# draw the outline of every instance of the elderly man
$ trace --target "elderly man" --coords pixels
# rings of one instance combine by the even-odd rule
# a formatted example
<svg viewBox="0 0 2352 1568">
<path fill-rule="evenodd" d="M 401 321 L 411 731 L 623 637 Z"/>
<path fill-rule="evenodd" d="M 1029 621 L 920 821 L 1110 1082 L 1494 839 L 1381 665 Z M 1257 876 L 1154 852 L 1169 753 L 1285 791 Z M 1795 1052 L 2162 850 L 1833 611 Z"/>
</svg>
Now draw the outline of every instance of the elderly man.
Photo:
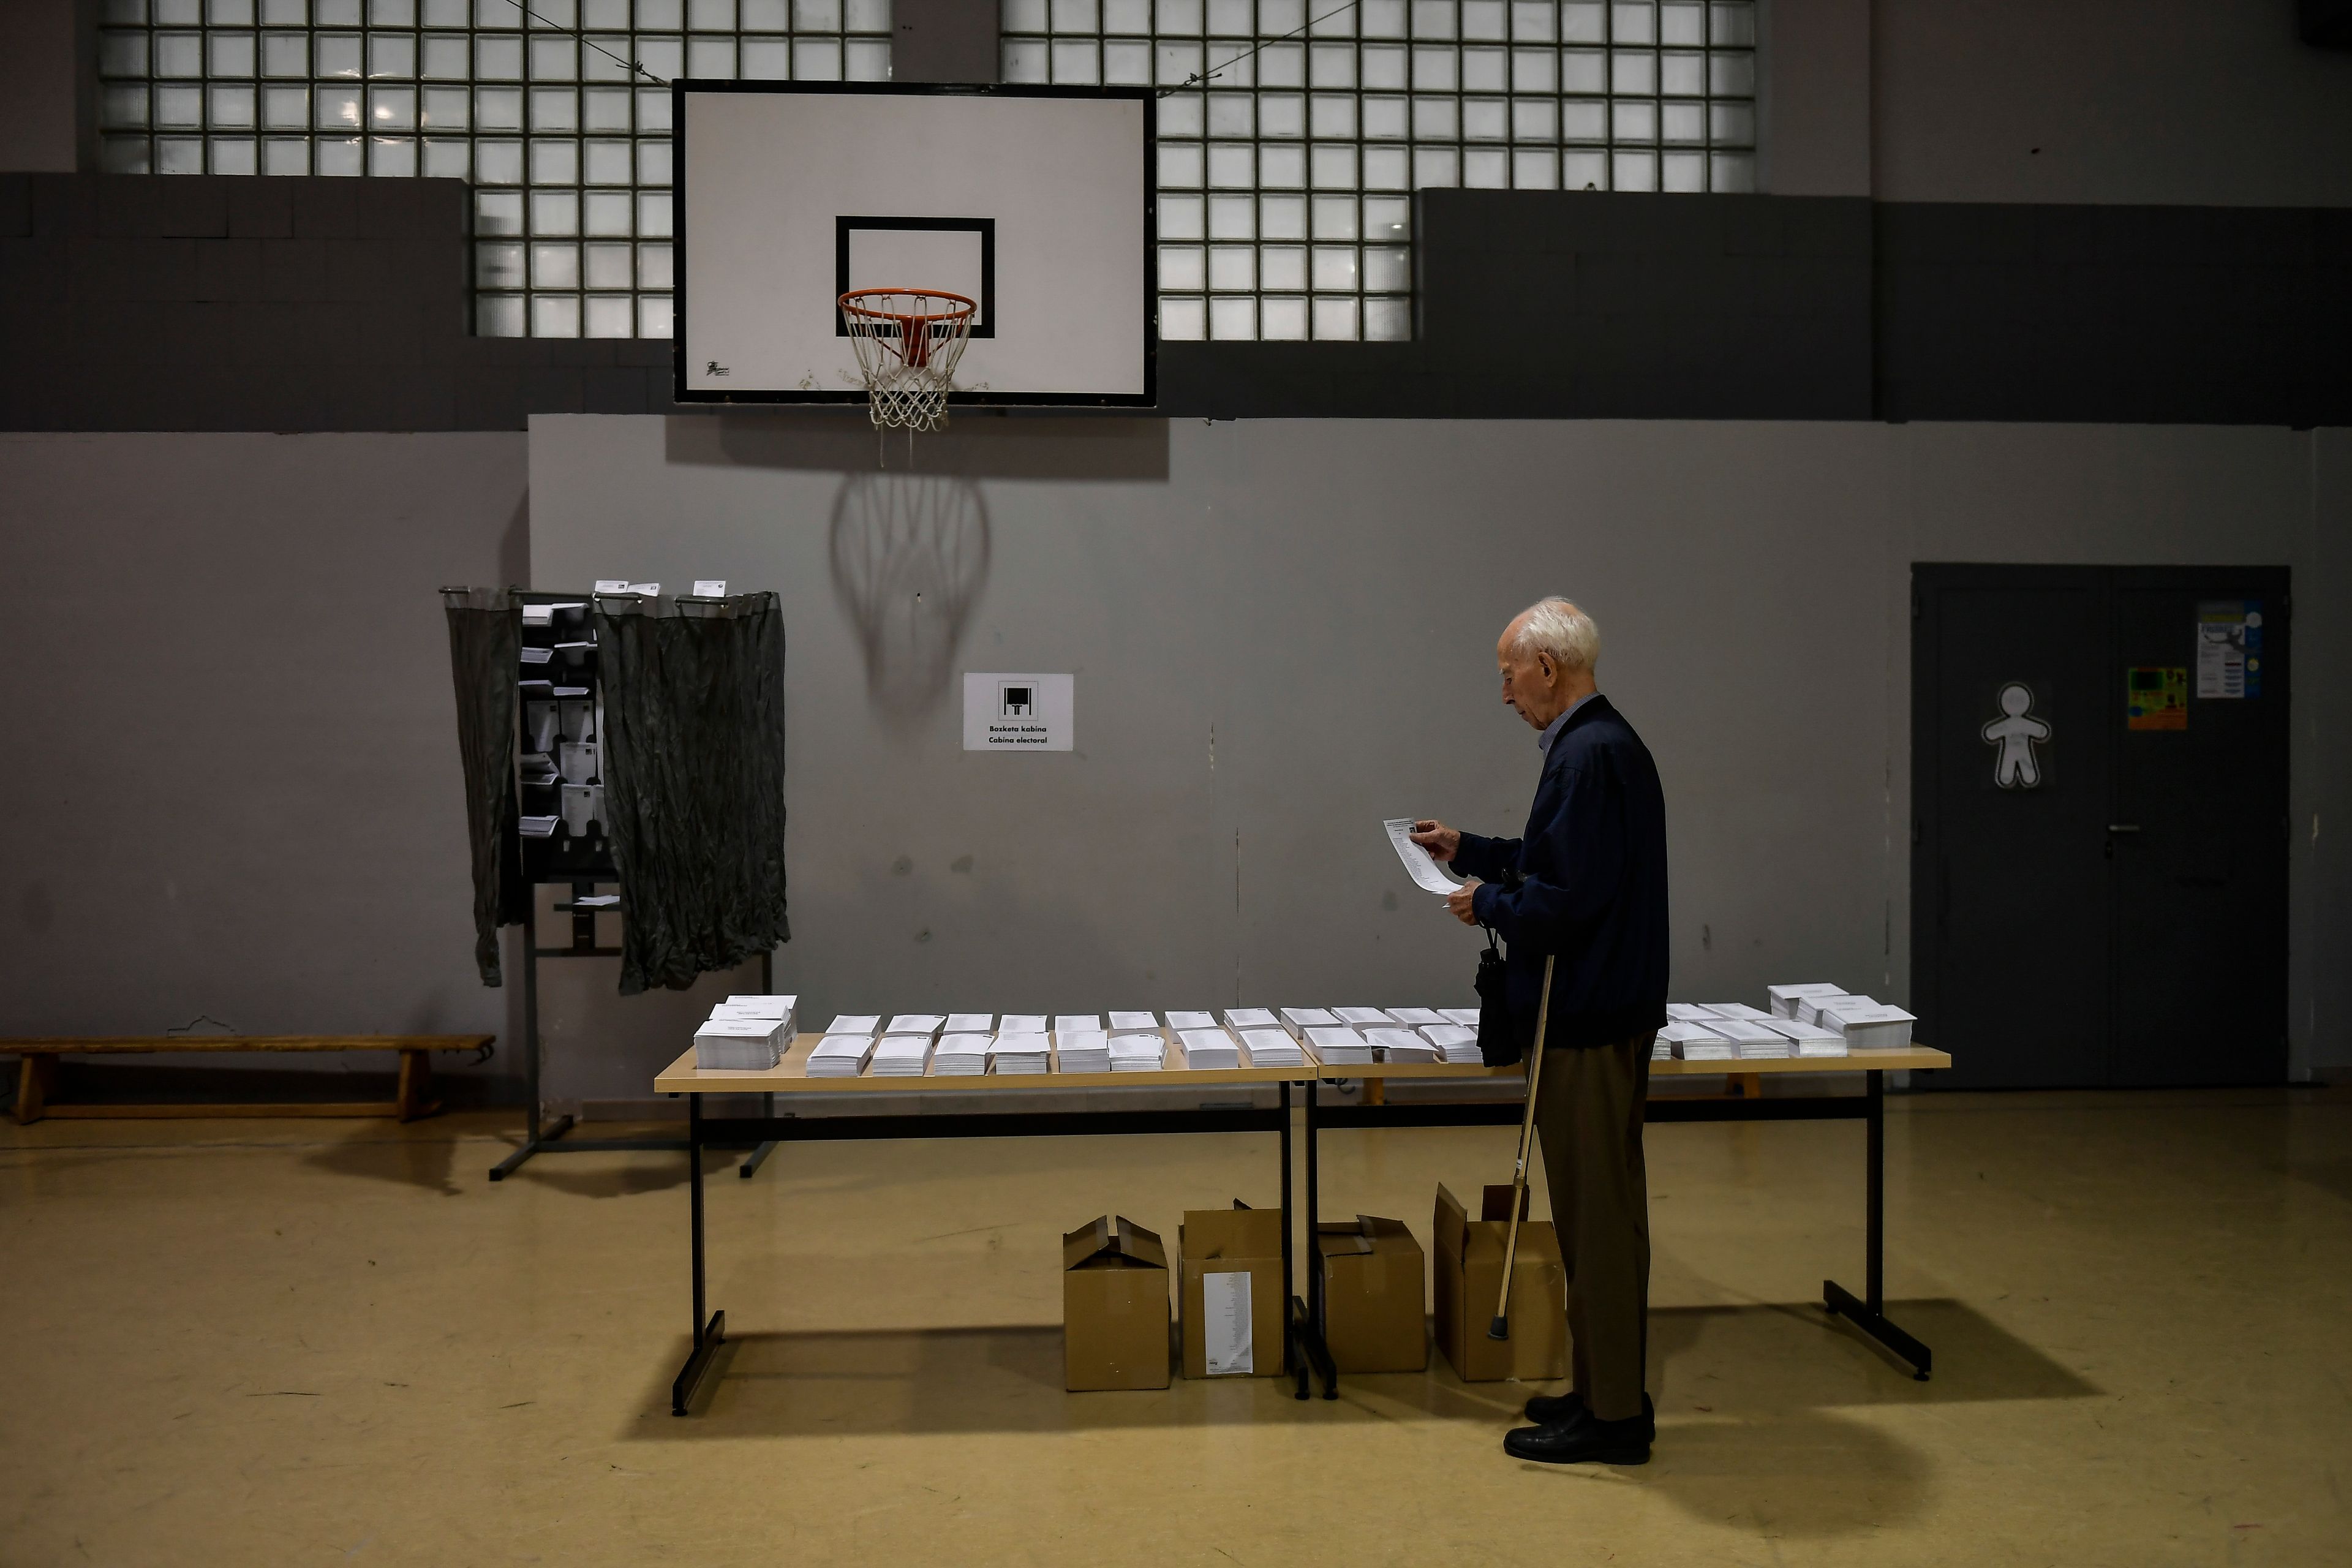
<svg viewBox="0 0 2352 1568">
<path fill-rule="evenodd" d="M 1509 1432 L 1504 1448 L 1517 1458 L 1551 1463 L 1646 1463 L 1654 1436 L 1654 1410 L 1644 1388 L 1649 1247 L 1643 1139 L 1643 1104 L 1654 1035 L 1664 1024 L 1669 958 L 1664 797 L 1654 760 L 1633 730 L 1595 687 L 1598 632 L 1590 617 L 1566 599 L 1548 598 L 1524 611 L 1507 626 L 1496 647 L 1504 702 L 1539 732 L 1543 765 L 1524 839 L 1486 838 L 1421 820 L 1412 839 L 1470 879 L 1448 901 L 1463 922 L 1490 927 L 1507 942 L 1507 1000 L 1519 1038 L 1532 1039 L 1547 953 L 1555 957 L 1545 1058 L 1536 1115 L 1555 1220 L 1569 1276 L 1567 1313 L 1572 1342 L 1572 1389 L 1565 1395 L 1530 1399 L 1526 1414 L 1536 1425 Z"/>
</svg>

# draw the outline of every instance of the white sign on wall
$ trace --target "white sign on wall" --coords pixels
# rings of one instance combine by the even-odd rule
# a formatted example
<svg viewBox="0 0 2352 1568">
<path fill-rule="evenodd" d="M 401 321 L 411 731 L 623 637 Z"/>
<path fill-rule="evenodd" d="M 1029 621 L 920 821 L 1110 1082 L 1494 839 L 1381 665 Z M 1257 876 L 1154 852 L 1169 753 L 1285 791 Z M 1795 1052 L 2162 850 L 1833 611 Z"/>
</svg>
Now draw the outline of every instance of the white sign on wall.
<svg viewBox="0 0 2352 1568">
<path fill-rule="evenodd" d="M 1071 752 L 1074 739 L 1074 675 L 1068 674 L 966 673 L 964 677 L 963 746 L 966 751 L 1004 752 L 1027 751 Z"/>
</svg>

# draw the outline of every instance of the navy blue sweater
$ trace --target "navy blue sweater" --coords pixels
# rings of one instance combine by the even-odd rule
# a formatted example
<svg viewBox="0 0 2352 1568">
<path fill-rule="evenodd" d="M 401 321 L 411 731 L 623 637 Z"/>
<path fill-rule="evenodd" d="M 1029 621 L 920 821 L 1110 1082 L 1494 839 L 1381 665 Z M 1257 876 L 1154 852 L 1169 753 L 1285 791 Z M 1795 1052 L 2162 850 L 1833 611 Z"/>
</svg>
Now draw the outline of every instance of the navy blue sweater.
<svg viewBox="0 0 2352 1568">
<path fill-rule="evenodd" d="M 1637 734 L 1605 698 L 1595 694 L 1569 718 L 1549 746 L 1523 839 L 1488 838 L 1464 833 L 1452 864 L 1456 872 L 1483 879 L 1473 901 L 1476 916 L 1507 943 L 1507 998 L 1525 1039 L 1532 1039 L 1546 952 L 1557 954 L 1548 1037 L 1552 1047 L 1591 1047 L 1663 1027 L 1670 963 L 1664 795 L 1654 760 Z"/>
</svg>

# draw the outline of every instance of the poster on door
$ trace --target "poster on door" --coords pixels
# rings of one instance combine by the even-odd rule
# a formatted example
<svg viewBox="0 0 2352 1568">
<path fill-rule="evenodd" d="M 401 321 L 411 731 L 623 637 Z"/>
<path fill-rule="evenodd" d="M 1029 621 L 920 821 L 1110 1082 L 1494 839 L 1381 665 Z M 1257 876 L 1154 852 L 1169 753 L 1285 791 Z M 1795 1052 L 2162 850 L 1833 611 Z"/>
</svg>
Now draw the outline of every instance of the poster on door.
<svg viewBox="0 0 2352 1568">
<path fill-rule="evenodd" d="M 2186 731 L 2188 716 L 2188 670 L 2181 667 L 2131 667 L 2126 669 L 2126 724 L 2129 731 Z"/>
<path fill-rule="evenodd" d="M 2200 603 L 2197 614 L 2197 661 L 2196 695 L 2199 700 L 2240 700 L 2260 698 L 2262 687 L 2263 616 L 2260 601 L 2216 601 Z"/>
</svg>

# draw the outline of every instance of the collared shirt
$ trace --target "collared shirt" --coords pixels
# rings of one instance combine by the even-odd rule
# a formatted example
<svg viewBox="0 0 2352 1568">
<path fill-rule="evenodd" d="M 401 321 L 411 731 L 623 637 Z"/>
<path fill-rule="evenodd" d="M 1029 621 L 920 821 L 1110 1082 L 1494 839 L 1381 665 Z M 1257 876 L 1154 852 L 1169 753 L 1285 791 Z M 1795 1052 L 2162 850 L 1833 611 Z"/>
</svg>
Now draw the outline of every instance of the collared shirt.
<svg viewBox="0 0 2352 1568">
<path fill-rule="evenodd" d="M 1577 710 L 1598 695 L 1598 690 L 1585 694 L 1571 704 L 1546 726 L 1540 733 L 1538 742 L 1539 751 L 1547 755 L 1556 737 Z"/>
</svg>

